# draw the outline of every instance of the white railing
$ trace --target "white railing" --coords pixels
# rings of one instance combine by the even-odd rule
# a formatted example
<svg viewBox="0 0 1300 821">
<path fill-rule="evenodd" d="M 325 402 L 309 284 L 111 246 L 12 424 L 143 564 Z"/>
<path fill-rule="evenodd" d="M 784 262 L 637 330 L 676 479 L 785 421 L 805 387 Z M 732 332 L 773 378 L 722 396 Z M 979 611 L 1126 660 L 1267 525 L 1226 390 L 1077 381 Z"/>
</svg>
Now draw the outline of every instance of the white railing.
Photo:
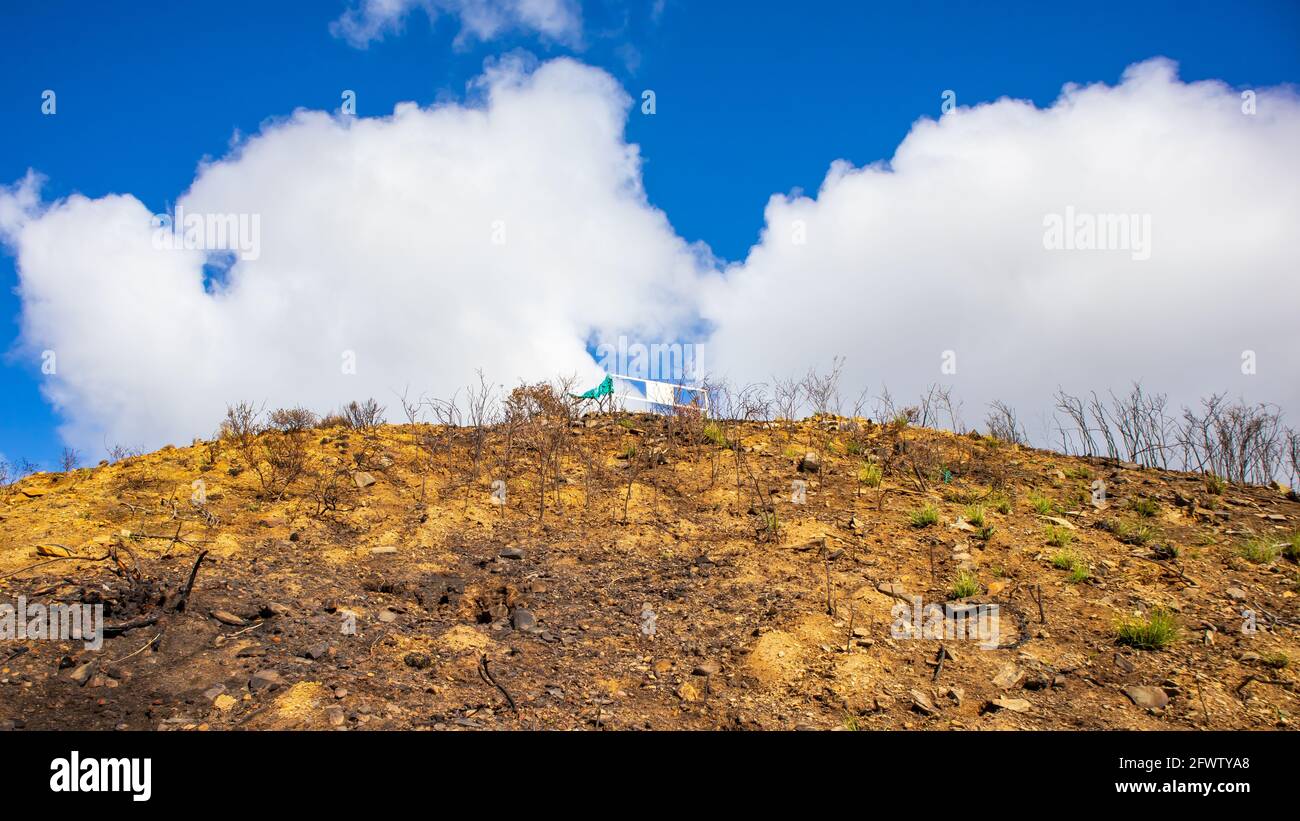
<svg viewBox="0 0 1300 821">
<path fill-rule="evenodd" d="M 709 409 L 709 397 L 707 389 L 701 387 L 676 384 L 617 374 L 608 374 L 613 380 L 628 383 L 643 383 L 645 396 L 628 393 L 619 393 L 616 389 L 612 396 L 617 399 L 629 400 L 649 405 L 658 405 L 676 408 L 693 408 L 699 410 L 707 417 Z M 687 394 L 694 394 L 697 401 L 687 401 Z"/>
</svg>

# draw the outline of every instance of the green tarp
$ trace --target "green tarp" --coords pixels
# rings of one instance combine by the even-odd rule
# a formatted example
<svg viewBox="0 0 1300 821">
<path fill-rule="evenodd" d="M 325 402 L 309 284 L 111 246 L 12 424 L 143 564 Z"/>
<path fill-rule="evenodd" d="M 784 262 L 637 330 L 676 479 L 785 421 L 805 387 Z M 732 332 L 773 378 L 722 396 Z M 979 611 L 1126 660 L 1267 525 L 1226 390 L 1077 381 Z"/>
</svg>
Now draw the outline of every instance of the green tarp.
<svg viewBox="0 0 1300 821">
<path fill-rule="evenodd" d="M 602 383 L 597 387 L 580 394 L 572 395 L 576 398 L 587 399 L 597 399 L 609 395 L 613 392 L 613 381 L 612 377 L 607 375 Z"/>
</svg>

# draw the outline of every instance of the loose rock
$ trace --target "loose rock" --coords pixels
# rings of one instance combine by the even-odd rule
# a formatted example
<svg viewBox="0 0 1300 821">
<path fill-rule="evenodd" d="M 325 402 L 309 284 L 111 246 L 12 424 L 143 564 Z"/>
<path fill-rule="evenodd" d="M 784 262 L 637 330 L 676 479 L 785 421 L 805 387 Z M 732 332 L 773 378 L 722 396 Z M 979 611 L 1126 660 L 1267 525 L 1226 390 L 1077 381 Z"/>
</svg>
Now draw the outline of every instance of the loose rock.
<svg viewBox="0 0 1300 821">
<path fill-rule="evenodd" d="M 1162 709 L 1169 704 L 1169 696 L 1164 690 L 1158 687 L 1142 685 L 1133 685 L 1125 688 L 1124 692 L 1136 706 L 1146 709 L 1155 710 Z"/>
<path fill-rule="evenodd" d="M 284 678 L 280 673 L 274 670 L 264 669 L 256 672 L 250 677 L 249 686 L 250 691 L 272 690 L 284 684 Z"/>
</svg>

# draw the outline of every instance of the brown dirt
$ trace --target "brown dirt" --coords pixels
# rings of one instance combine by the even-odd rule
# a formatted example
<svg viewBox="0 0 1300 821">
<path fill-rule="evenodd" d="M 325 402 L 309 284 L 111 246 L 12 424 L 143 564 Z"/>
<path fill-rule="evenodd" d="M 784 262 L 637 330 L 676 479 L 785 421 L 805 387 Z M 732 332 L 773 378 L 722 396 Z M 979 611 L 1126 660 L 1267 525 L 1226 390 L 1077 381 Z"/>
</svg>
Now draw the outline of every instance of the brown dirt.
<svg viewBox="0 0 1300 821">
<path fill-rule="evenodd" d="M 747 425 L 739 433 L 767 504 L 760 504 L 748 475 L 738 491 L 732 450 L 667 434 L 663 419 L 592 417 L 575 426 L 560 486 L 539 523 L 536 480 L 524 451 L 505 468 L 499 441 L 468 488 L 460 454 L 422 462 L 415 435 L 435 429 L 388 425 L 371 434 L 337 428 L 310 432 L 313 458 L 352 460 L 377 479 L 338 510 L 317 514 L 308 475 L 278 500 L 265 498 L 231 446 L 202 442 L 74 472 L 28 477 L 0 498 L 0 602 L 106 602 L 108 624 L 159 613 L 159 621 L 107 639 L 97 653 L 74 641 L 0 641 L 0 723 L 25 728 L 165 729 L 288 728 L 688 728 L 1274 728 L 1294 726 L 1299 711 L 1296 565 L 1284 557 L 1252 564 L 1237 553 L 1246 538 L 1287 539 L 1300 527 L 1300 506 L 1277 488 L 1229 486 L 1216 496 L 1195 476 L 1080 459 L 935 431 L 871 427 L 851 449 L 843 420 L 813 419 L 791 426 Z M 929 602 L 946 600 L 964 548 L 983 588 L 971 601 L 1003 603 L 1002 650 L 955 640 L 935 682 L 938 640 L 892 638 L 888 582 Z M 1181 637 L 1162 651 L 1140 651 L 1116 644 L 1116 620 L 1159 606 L 1174 611 Z M 857 482 L 865 459 L 916 446 L 933 448 L 940 468 L 923 487 L 895 463 L 887 465 L 882 494 Z M 1034 495 L 1052 500 L 1092 578 L 1074 584 L 1053 565 Z M 967 503 L 1005 493 L 1011 513 L 986 512 L 993 536 L 983 542 L 957 523 Z M 638 473 L 625 521 L 628 446 L 667 448 L 667 462 Z M 1148 522 L 1157 535 L 1145 545 L 1124 544 L 1097 522 Z M 1131 685 L 1154 685 L 1171 696 L 1164 710 L 1142 710 L 1123 693 Z M 203 550 L 209 550 L 184 613 L 165 607 Z M 908 515 L 927 501 L 941 512 L 936 526 L 913 528 Z M 67 546 L 76 558 L 39 565 L 38 544 Z M 491 504 L 489 482 L 504 476 L 511 494 L 504 510 Z M 820 473 L 799 474 L 797 457 L 810 449 L 823 454 Z M 1093 509 L 1089 487 L 1098 477 L 1107 483 L 1109 508 Z M 250 676 L 270 669 L 281 676 L 273 687 L 250 689 Z M 775 538 L 762 533 L 762 508 L 771 507 L 781 525 Z M 196 478 L 206 484 L 206 510 L 187 504 Z M 656 614 L 656 638 L 640 635 L 642 606 Z M 791 481 L 808 480 L 807 504 L 791 503 Z M 1026 712 L 991 707 L 1002 696 L 1028 701 Z M 1128 510 L 1140 498 L 1158 504 L 1149 519 Z M 1257 613 L 1257 632 L 1242 632 L 1242 609 Z M 91 659 L 98 663 L 85 685 L 72 672 Z M 512 629 L 529 612 L 537 619 L 534 630 Z M 212 612 L 227 611 L 246 623 L 225 625 Z M 917 692 L 934 706 L 929 715 L 913 706 Z M 1029 592 L 1042 589 L 1045 624 Z M 993 678 L 1005 671 L 1013 682 L 1004 690 Z"/>
</svg>

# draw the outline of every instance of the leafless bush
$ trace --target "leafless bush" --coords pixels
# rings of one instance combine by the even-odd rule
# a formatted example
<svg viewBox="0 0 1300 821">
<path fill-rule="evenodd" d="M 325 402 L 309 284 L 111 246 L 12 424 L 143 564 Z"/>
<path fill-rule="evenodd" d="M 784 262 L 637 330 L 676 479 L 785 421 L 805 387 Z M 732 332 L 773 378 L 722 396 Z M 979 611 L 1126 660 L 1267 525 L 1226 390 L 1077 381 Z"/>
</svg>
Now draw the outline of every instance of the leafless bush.
<svg viewBox="0 0 1300 821">
<path fill-rule="evenodd" d="M 703 433 L 705 416 L 701 394 L 696 390 L 679 385 L 674 388 L 674 405 L 667 417 L 667 437 L 666 446 L 670 455 L 674 453 L 679 439 L 698 449 L 704 438 Z"/>
<path fill-rule="evenodd" d="M 1300 490 L 1300 433 L 1288 427 L 1285 434 L 1285 449 L 1284 453 L 1286 465 L 1289 469 L 1289 479 L 1288 483 L 1294 493 Z"/>
<path fill-rule="evenodd" d="M 995 400 L 989 405 L 990 411 L 985 421 L 989 431 L 989 435 L 998 440 L 1014 444 L 1025 444 L 1027 440 L 1024 430 L 1017 417 L 1015 410 L 1000 400 Z"/>
<path fill-rule="evenodd" d="M 310 494 L 315 506 L 313 516 L 320 519 L 326 513 L 351 510 L 350 502 L 355 494 L 356 488 L 349 471 L 335 460 L 333 464 L 324 464 L 314 471 Z"/>
<path fill-rule="evenodd" d="M 788 439 L 792 434 L 795 422 L 798 417 L 803 404 L 804 386 L 794 378 L 783 379 L 773 376 L 772 381 L 772 392 L 771 407 L 785 432 Z"/>
<path fill-rule="evenodd" d="M 558 503 L 559 475 L 562 457 L 570 438 L 570 424 L 576 415 L 577 402 L 570 396 L 575 381 L 570 378 L 557 384 L 545 383 L 517 386 L 505 399 L 506 415 L 515 419 L 520 428 L 519 434 L 524 450 L 532 455 L 532 468 L 537 481 L 539 521 L 544 521 L 547 485 L 554 481 Z"/>
<path fill-rule="evenodd" d="M 1175 432 L 1175 440 L 1184 452 L 1185 468 L 1218 475 L 1232 482 L 1264 484 L 1274 479 L 1278 471 L 1291 456 L 1283 449 L 1289 446 L 1281 422 L 1281 414 L 1275 407 L 1262 403 L 1252 406 L 1240 401 L 1228 404 L 1223 394 L 1215 394 L 1202 400 L 1200 413 L 1184 406 L 1182 420 Z"/>
<path fill-rule="evenodd" d="M 908 442 L 902 456 L 909 477 L 919 491 L 927 492 L 931 482 L 940 481 L 942 477 L 942 456 L 935 443 L 925 438 L 919 438 Z"/>
<path fill-rule="evenodd" d="M 763 523 L 758 532 L 760 538 L 775 538 L 780 530 L 774 511 L 770 509 L 769 499 L 771 494 L 763 491 L 747 459 L 743 438 L 743 429 L 737 424 L 729 437 L 734 443 L 733 451 L 735 464 L 738 509 L 740 508 L 743 492 L 744 478 L 748 477 L 754 494 L 754 508 L 762 517 Z M 739 423 L 770 419 L 773 401 L 766 392 L 766 386 L 759 384 L 751 384 L 740 390 L 734 397 L 734 409 Z"/>
<path fill-rule="evenodd" d="M 882 384 L 882 392 L 876 399 L 874 411 L 876 419 L 882 424 L 887 424 L 897 421 L 900 416 L 900 411 L 897 407 L 891 394 L 887 386 Z"/>
<path fill-rule="evenodd" d="M 453 469 L 452 456 L 456 435 L 463 423 L 463 415 L 460 405 L 460 393 L 458 389 L 449 399 L 430 398 L 424 401 L 432 416 L 436 428 L 428 433 L 423 444 L 427 452 L 431 467 L 436 466 L 439 452 L 442 452 L 447 469 Z"/>
<path fill-rule="evenodd" d="M 1135 382 L 1127 395 L 1119 397 L 1112 394 L 1113 417 L 1125 448 L 1128 460 L 1151 467 L 1167 467 L 1166 453 L 1172 420 L 1165 414 L 1166 398 L 1165 394 L 1145 394 L 1140 383 Z"/>
<path fill-rule="evenodd" d="M 384 422 L 386 408 L 378 404 L 375 399 L 370 398 L 361 402 L 353 401 L 341 409 L 340 413 L 345 421 L 346 426 L 358 431 L 372 431 Z"/>
<path fill-rule="evenodd" d="M 409 387 L 402 393 L 397 395 L 404 416 L 408 424 L 414 427 L 419 425 L 423 419 L 424 400 L 420 399 L 408 399 Z"/>
<path fill-rule="evenodd" d="M 841 409 L 841 404 L 838 387 L 845 360 L 843 356 L 835 356 L 828 372 L 820 375 L 815 368 L 809 369 L 801 384 L 802 391 L 808 402 L 813 413 L 817 415 L 832 414 L 838 415 Z"/>
<path fill-rule="evenodd" d="M 481 369 L 476 371 L 478 381 L 477 385 L 469 385 L 466 392 L 467 402 L 468 441 L 466 492 L 465 503 L 468 508 L 470 489 L 478 477 L 490 428 L 496 423 L 496 407 L 497 395 L 494 387 L 488 382 Z"/>
<path fill-rule="evenodd" d="M 231 441 L 246 467 L 254 472 L 264 495 L 279 500 L 304 471 L 307 463 L 306 430 L 302 429 L 282 429 L 272 423 L 266 424 L 262 422 L 263 410 L 249 402 L 244 401 L 227 407 L 226 417 L 221 426 L 223 435 Z"/>
<path fill-rule="evenodd" d="M 12 469 L 8 461 L 0 458 L 0 488 L 9 484 L 12 476 Z"/>
<path fill-rule="evenodd" d="M 426 455 L 432 451 L 427 445 L 433 438 L 433 432 L 424 425 L 424 410 L 426 402 L 423 398 L 409 399 L 409 387 L 401 393 L 397 395 L 403 414 L 409 426 L 413 443 L 416 447 L 415 455 L 412 462 L 412 468 L 418 473 L 423 473 L 422 468 L 426 466 Z M 428 455 L 427 467 L 432 468 L 434 460 Z M 421 476 L 421 501 L 423 498 L 424 480 Z"/>
<path fill-rule="evenodd" d="M 1085 407 L 1082 399 L 1068 394 L 1058 386 L 1055 399 L 1056 408 L 1066 414 L 1073 427 L 1068 429 L 1057 426 L 1062 436 L 1062 451 L 1068 455 L 1075 451 L 1081 455 L 1088 457 L 1096 455 L 1097 446 L 1092 434 L 1093 432 L 1088 422 Z"/>
<path fill-rule="evenodd" d="M 929 385 L 917 406 L 917 424 L 923 427 L 940 427 L 943 423 L 943 416 L 947 416 L 949 429 L 956 433 L 964 433 L 964 426 L 960 414 L 961 402 L 952 400 L 952 386 L 943 386 L 935 383 Z"/>
<path fill-rule="evenodd" d="M 129 447 L 119 444 L 114 444 L 110 446 L 105 443 L 105 450 L 108 455 L 109 461 L 115 463 L 142 455 L 142 449 L 134 447 Z"/>
<path fill-rule="evenodd" d="M 62 471 L 66 473 L 76 469 L 80 460 L 80 455 L 75 449 L 68 447 L 63 448 L 60 462 Z"/>
<path fill-rule="evenodd" d="M 243 448 L 260 433 L 261 427 L 260 418 L 262 414 L 262 408 L 254 405 L 246 400 L 227 407 L 226 416 L 221 425 L 221 434 L 232 439 L 238 447 Z"/>
<path fill-rule="evenodd" d="M 1100 434 L 1106 446 L 1106 456 L 1113 461 L 1119 460 L 1119 453 L 1105 406 L 1095 392 L 1090 392 L 1089 410 L 1094 426 L 1094 430 Z"/>
<path fill-rule="evenodd" d="M 282 432 L 296 432 L 314 428 L 320 421 L 315 413 L 302 407 L 276 409 L 269 414 L 269 422 L 271 426 Z"/>
</svg>

